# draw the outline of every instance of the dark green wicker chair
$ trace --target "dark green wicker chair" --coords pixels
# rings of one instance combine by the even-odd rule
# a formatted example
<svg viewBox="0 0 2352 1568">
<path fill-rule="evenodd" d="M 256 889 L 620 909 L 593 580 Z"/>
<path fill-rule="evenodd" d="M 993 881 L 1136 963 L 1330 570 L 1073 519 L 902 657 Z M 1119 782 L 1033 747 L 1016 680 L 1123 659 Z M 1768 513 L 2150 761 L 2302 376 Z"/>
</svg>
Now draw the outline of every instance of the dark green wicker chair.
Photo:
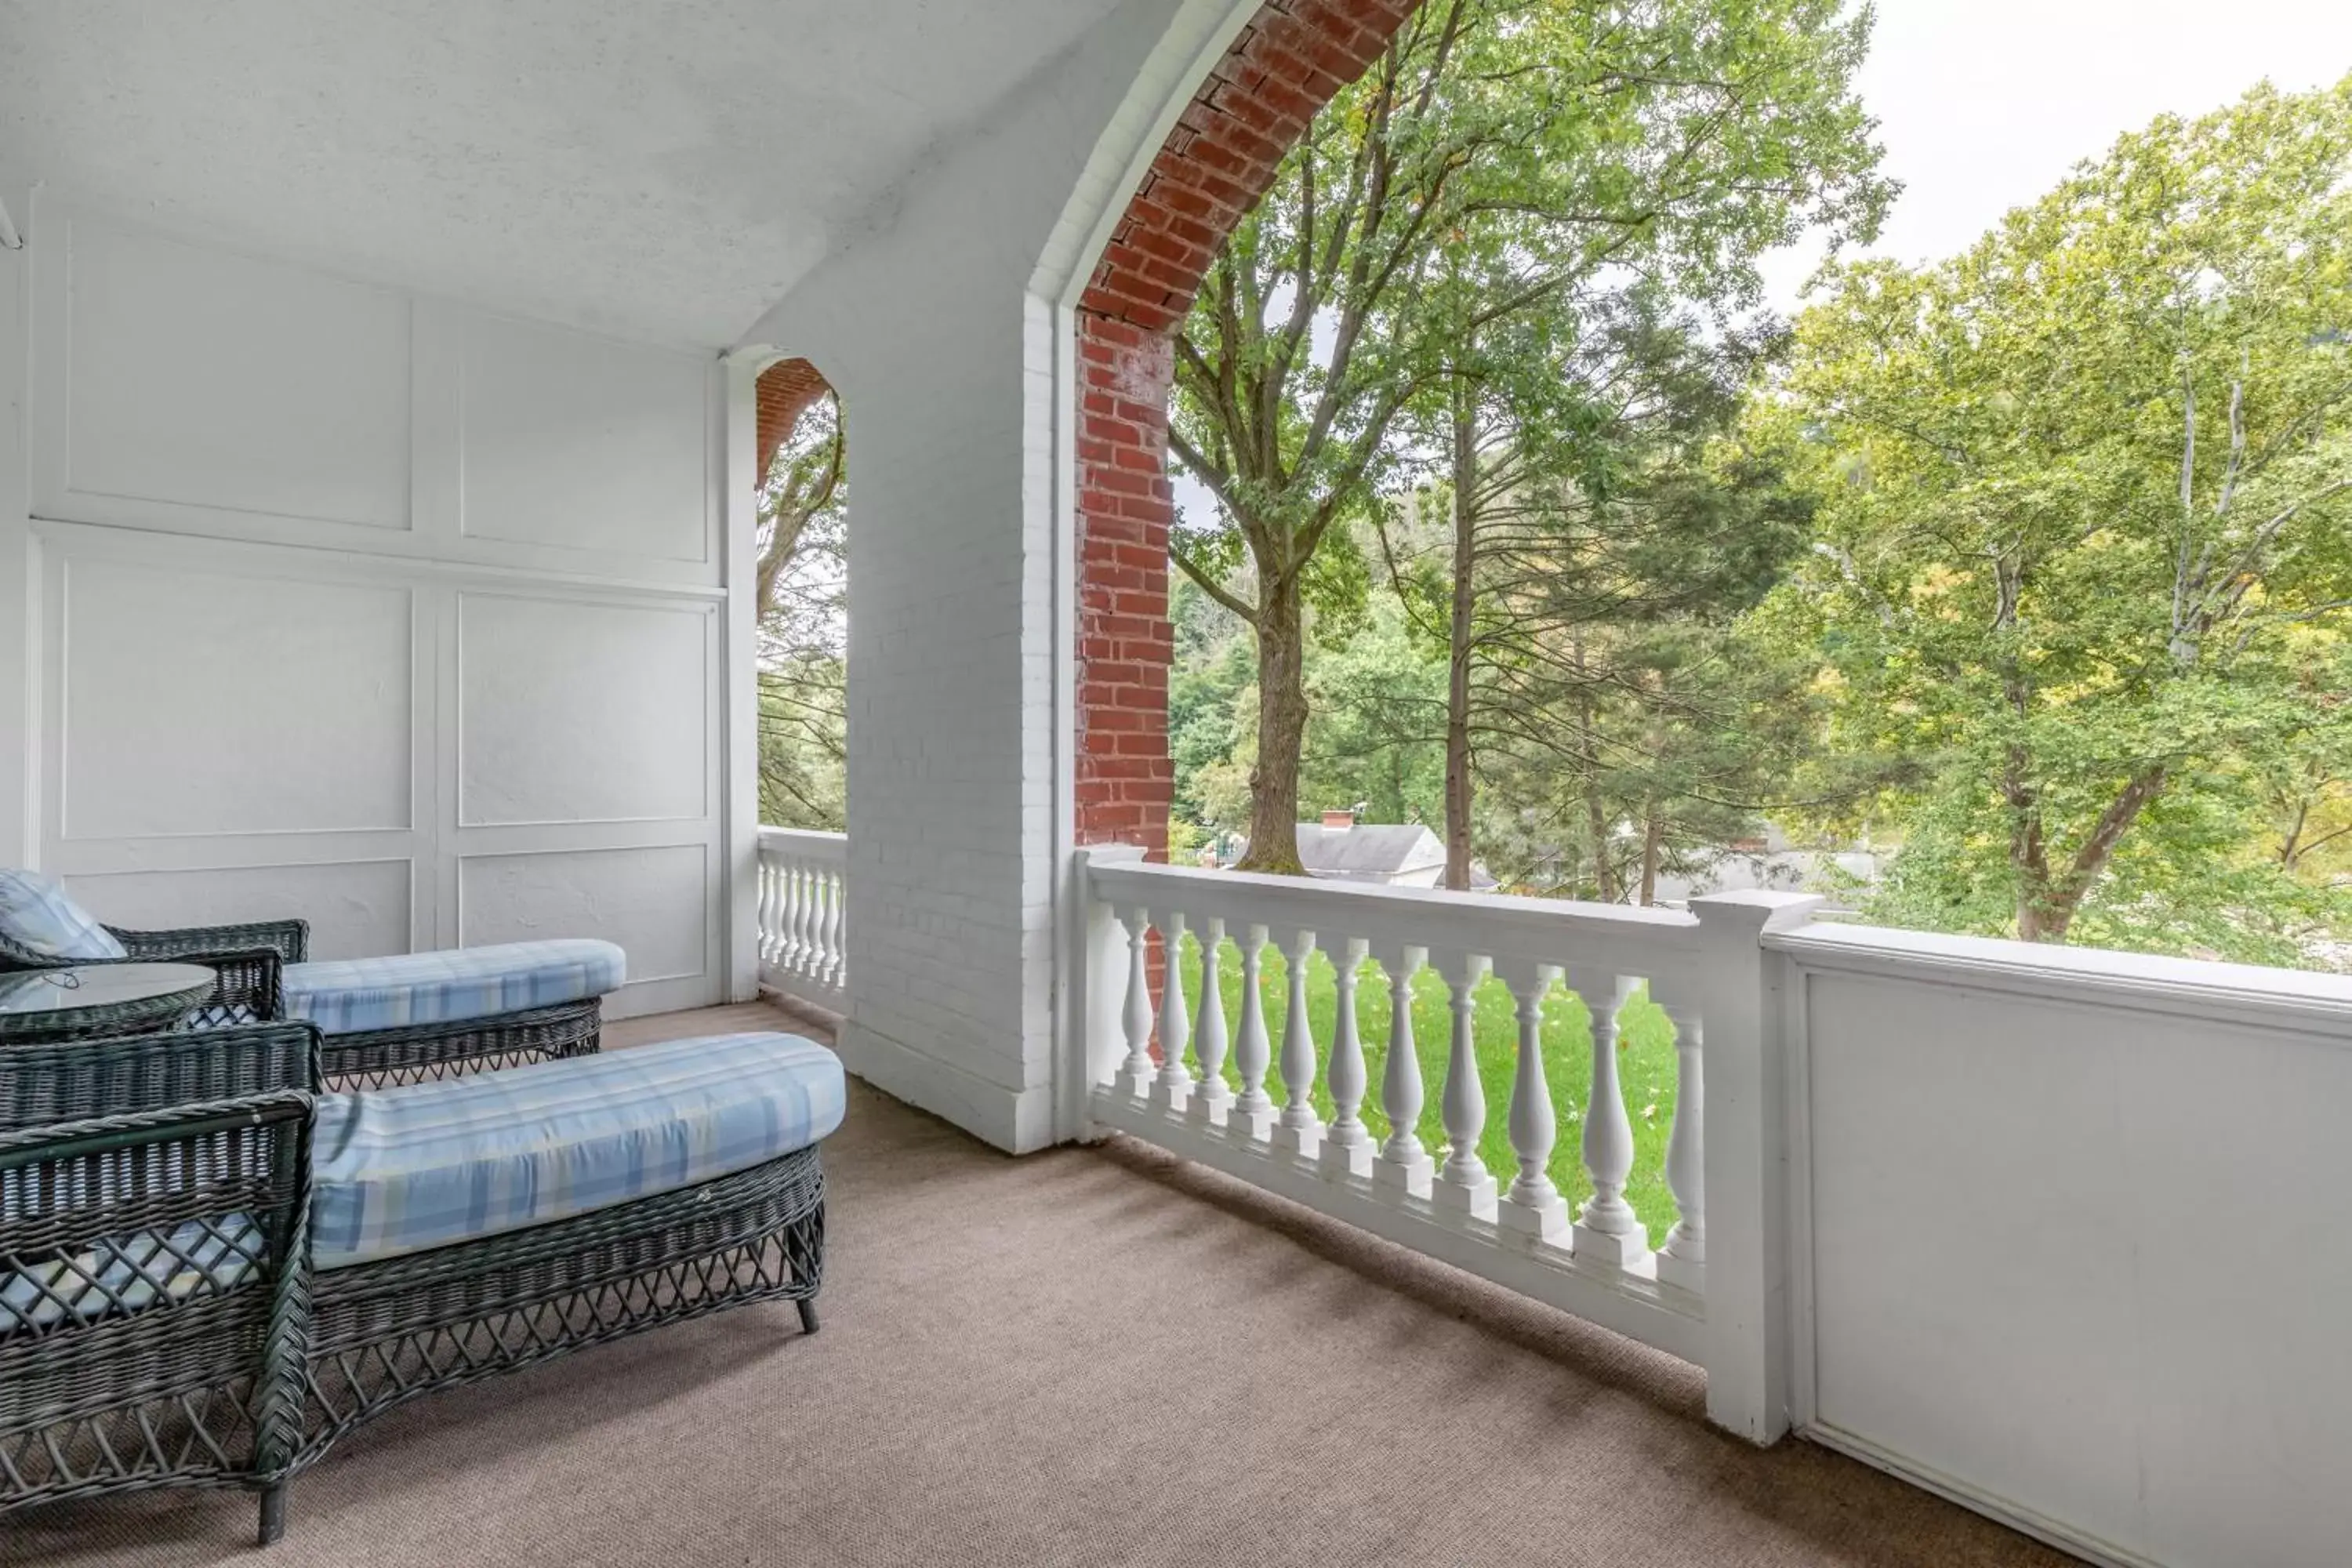
<svg viewBox="0 0 2352 1568">
<path fill-rule="evenodd" d="M 815 1144 L 703 1183 L 538 1226 L 340 1268 L 316 1269 L 310 1237 L 310 1141 L 320 1061 L 315 1028 L 294 1023 L 0 1048 L 0 1289 L 112 1237 L 158 1233 L 250 1256 L 231 1281 L 163 1301 L 101 1300 L 98 1311 L 0 1314 L 0 1517 L 39 1503 L 163 1486 L 245 1487 L 260 1491 L 262 1543 L 283 1533 L 288 1484 L 358 1426 L 421 1394 L 510 1372 L 656 1327 L 760 1301 L 793 1300 L 804 1332 L 815 1332 L 825 1230 L 824 1172 Z M 89 1116 L 103 1105 L 140 1107 L 129 1115 Z"/>
<path fill-rule="evenodd" d="M 263 1542 L 282 1531 L 285 1492 L 302 1444 L 304 1354 L 309 1326 L 310 1144 L 318 1036 L 307 1025 L 278 1025 L 0 1047 L 0 1517 L 36 1504 L 175 1485 L 259 1490 Z"/>
</svg>

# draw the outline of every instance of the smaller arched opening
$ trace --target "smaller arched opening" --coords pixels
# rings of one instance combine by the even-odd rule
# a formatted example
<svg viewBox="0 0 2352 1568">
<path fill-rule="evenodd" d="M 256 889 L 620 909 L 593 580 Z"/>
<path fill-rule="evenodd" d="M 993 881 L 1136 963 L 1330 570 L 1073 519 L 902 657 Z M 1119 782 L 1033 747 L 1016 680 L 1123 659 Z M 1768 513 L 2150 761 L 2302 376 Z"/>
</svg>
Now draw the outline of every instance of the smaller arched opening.
<svg viewBox="0 0 2352 1568">
<path fill-rule="evenodd" d="M 765 826 L 837 834 L 845 828 L 846 698 L 848 598 L 846 439 L 839 398 L 823 374 L 806 359 L 780 360 L 761 372 L 756 383 L 756 500 L 755 548 L 761 822 Z"/>
</svg>

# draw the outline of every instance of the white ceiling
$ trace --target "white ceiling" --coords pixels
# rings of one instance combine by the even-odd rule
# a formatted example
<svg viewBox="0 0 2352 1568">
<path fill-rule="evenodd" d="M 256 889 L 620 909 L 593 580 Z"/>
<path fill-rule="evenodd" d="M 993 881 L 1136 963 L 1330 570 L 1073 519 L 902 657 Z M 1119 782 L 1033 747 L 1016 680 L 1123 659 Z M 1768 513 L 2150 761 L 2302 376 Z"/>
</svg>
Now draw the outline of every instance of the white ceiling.
<svg viewBox="0 0 2352 1568">
<path fill-rule="evenodd" d="M 253 248 L 449 297 L 637 336 L 717 348 L 730 345 L 942 138 L 954 135 L 1109 10 L 1113 0 L 0 0 L 0 184 L 46 183 L 53 193 Z"/>
</svg>

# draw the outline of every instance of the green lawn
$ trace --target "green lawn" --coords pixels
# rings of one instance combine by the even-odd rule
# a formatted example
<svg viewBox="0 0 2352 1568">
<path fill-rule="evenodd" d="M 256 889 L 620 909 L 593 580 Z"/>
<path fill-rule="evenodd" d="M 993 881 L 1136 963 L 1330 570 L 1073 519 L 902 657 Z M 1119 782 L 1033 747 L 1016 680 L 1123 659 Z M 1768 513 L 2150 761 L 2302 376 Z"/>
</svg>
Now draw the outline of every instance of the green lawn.
<svg viewBox="0 0 2352 1568">
<path fill-rule="evenodd" d="M 1638 992 L 1620 1013 L 1619 1074 L 1637 1152 L 1626 1195 L 1649 1228 L 1652 1247 L 1659 1245 L 1677 1215 L 1663 1171 L 1677 1081 L 1673 1026 L 1664 1011 Z M 1542 1039 L 1546 1071 L 1559 1125 L 1549 1173 L 1573 1211 L 1591 1193 L 1579 1153 L 1591 1079 L 1589 1014 L 1580 998 L 1557 985 L 1545 1001 Z M 1475 992 L 1476 1058 L 1488 1110 L 1478 1152 L 1504 1187 L 1517 1173 L 1505 1122 L 1516 1066 L 1517 1011 L 1507 988 L 1490 976 Z M 1441 976 L 1424 968 L 1413 981 L 1413 1036 L 1425 1086 L 1419 1133 L 1433 1158 L 1442 1159 L 1446 1141 L 1439 1110 L 1452 1030 L 1448 990 Z M 1378 964 L 1366 963 L 1356 1000 L 1369 1083 L 1361 1115 L 1378 1140 L 1391 1130 L 1379 1104 L 1390 1033 L 1390 984 Z M 1278 1106 L 1286 1097 L 1278 1068 L 1288 990 L 1286 959 L 1269 943 L 1262 960 L 1262 990 L 1273 1065 L 1266 1077 L 1267 1091 Z M 1319 1064 L 1328 1064 L 1336 1005 L 1336 975 L 1328 957 L 1318 951 L 1310 960 L 1307 986 L 1308 1014 Z M 1222 991 L 1229 1043 L 1240 1036 L 1242 978 L 1239 952 L 1229 942 L 1222 953 Z M 1190 1016 L 1199 1018 L 1198 942 L 1188 932 L 1183 942 L 1183 980 Z M 1333 1112 L 1328 1089 L 1318 1080 L 1313 1100 L 1327 1123 Z M 1238 1089 L 1230 1043 L 1223 1076 Z M 1199 1062 L 1187 1043 L 1186 1058 L 1197 1074 Z"/>
</svg>

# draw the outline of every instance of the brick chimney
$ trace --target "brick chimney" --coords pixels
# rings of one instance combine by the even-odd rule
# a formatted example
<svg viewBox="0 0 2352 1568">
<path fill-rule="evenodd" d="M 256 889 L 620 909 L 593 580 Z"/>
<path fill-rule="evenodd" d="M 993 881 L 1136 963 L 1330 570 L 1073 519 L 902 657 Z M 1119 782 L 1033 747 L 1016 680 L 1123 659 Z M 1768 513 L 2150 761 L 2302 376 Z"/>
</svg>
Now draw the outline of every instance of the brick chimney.
<svg viewBox="0 0 2352 1568">
<path fill-rule="evenodd" d="M 1321 813 L 1321 826 L 1328 829 L 1347 829 L 1356 826 L 1356 813 L 1351 809 L 1327 809 Z"/>
</svg>

